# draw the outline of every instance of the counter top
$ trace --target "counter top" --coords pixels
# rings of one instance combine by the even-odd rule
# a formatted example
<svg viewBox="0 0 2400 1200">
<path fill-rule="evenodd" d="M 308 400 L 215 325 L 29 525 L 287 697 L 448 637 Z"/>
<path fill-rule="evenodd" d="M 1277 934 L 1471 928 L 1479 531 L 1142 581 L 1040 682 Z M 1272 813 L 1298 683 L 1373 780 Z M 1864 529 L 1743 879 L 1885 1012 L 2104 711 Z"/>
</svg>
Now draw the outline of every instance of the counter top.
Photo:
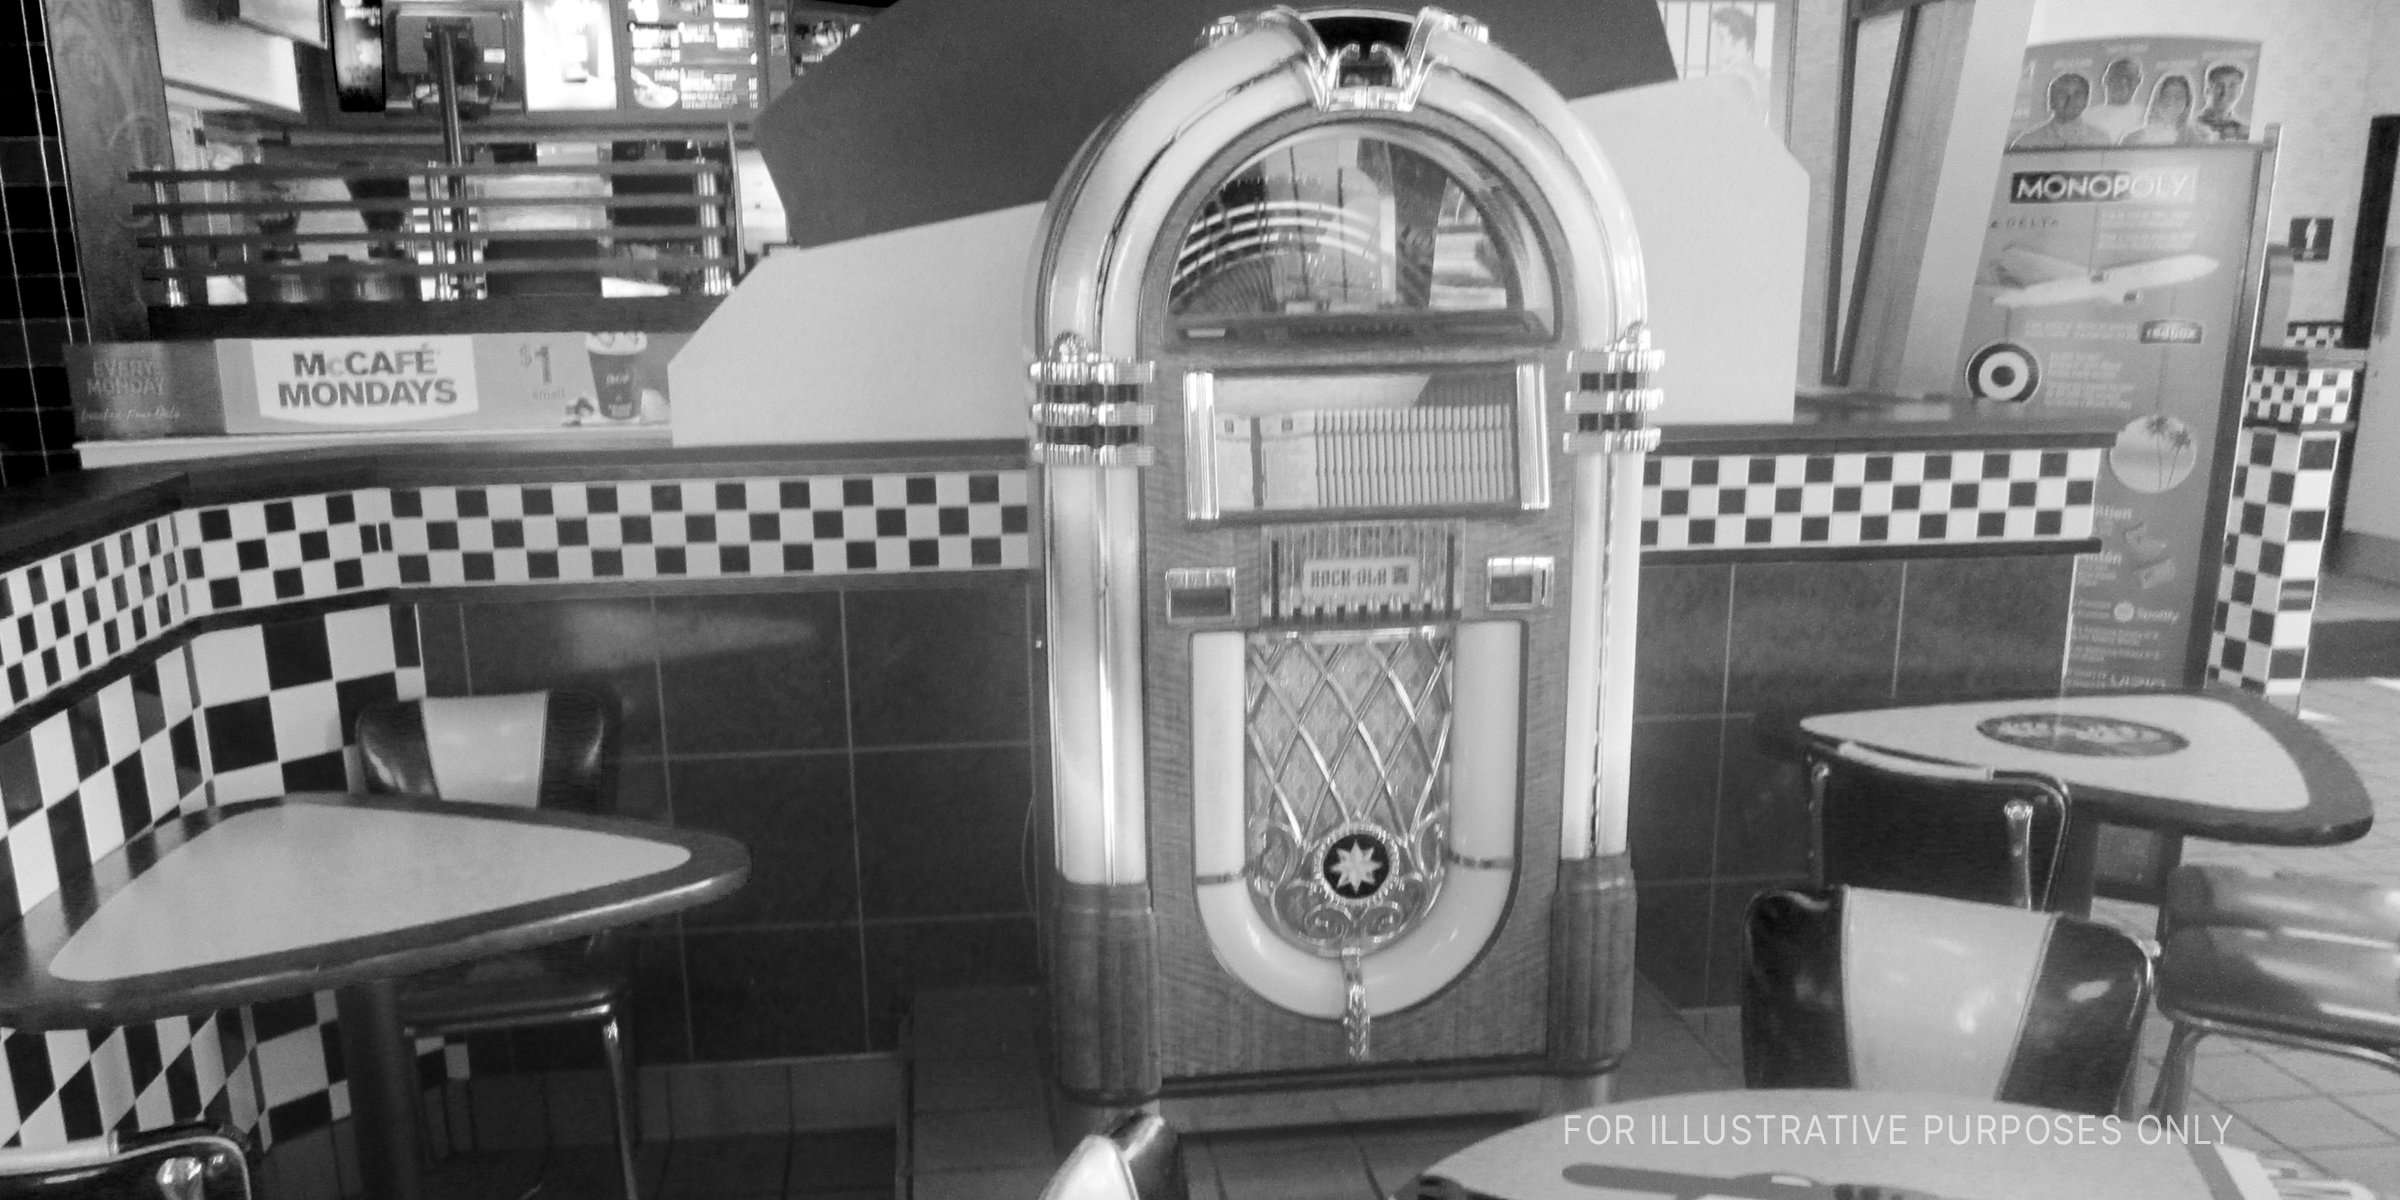
<svg viewBox="0 0 2400 1200">
<path fill-rule="evenodd" d="M 1024 443 L 1010 440 L 699 447 L 599 446 L 558 438 L 512 441 L 426 442 L 302 448 L 266 453 L 107 468 L 50 476 L 32 485 L 8 489 L 0 521 L 0 564 L 11 563 L 178 509 L 363 487 L 601 481 L 655 477 L 663 468 L 693 478 L 792 474 L 852 467 L 880 471 L 1018 469 L 1024 466 Z"/>
<path fill-rule="evenodd" d="M 2254 367 L 2325 370 L 2334 369 L 2364 369 L 2368 354 L 2367 350 L 2335 347 L 2258 347 L 2252 353 L 2251 362 Z"/>
<path fill-rule="evenodd" d="M 679 447 L 535 435 L 511 440 L 382 440 L 354 445 L 303 445 L 267 452 L 103 468 L 55 477 L 6 492 L 5 514 L 0 514 L 0 563 L 16 562 L 182 509 L 355 489 L 594 482 L 659 478 L 727 478 L 839 472 L 1012 471 L 1026 467 L 1024 443 L 1014 439 Z M 1802 397 L 1796 423 L 1664 427 L 1661 456 L 1869 454 L 1887 450 L 1988 450 L 2094 448 L 2110 445 L 2119 423 L 2113 417 L 1998 404 L 1905 400 L 1856 394 Z"/>
<path fill-rule="evenodd" d="M 1795 403 L 1795 420 L 1789 424 L 1665 425 L 1662 431 L 1662 454 L 1731 454 L 1837 448 L 1844 450 L 1947 448 L 1955 449 L 2097 447 L 2111 444 L 2125 421 L 2117 414 L 1965 399 L 1912 399 L 1867 393 L 1840 392 L 1803 395 Z"/>
</svg>

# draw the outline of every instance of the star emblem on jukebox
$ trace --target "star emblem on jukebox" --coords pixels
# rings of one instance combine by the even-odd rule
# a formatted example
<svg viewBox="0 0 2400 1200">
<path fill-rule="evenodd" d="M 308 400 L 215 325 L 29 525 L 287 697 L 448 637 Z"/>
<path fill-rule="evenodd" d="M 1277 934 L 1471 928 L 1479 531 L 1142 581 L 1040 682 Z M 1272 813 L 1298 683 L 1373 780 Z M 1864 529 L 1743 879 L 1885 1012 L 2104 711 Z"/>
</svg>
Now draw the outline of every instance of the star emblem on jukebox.
<svg viewBox="0 0 2400 1200">
<path fill-rule="evenodd" d="M 1392 851 L 1381 836 L 1369 830 L 1352 830 L 1339 835 L 1326 844 L 1319 861 L 1322 882 L 1337 898 L 1356 901 L 1368 899 L 1381 889 L 1392 873 Z"/>
</svg>

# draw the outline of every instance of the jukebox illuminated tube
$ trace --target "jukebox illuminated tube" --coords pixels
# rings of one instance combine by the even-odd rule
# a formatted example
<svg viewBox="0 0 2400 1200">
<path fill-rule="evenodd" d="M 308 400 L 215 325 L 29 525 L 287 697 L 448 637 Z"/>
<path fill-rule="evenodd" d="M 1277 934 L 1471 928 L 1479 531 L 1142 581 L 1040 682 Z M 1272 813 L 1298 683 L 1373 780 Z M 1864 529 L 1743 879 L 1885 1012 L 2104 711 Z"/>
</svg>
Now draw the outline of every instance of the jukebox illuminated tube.
<svg viewBox="0 0 2400 1200">
<path fill-rule="evenodd" d="M 1577 598 L 1576 623 L 1592 636 L 1570 638 L 1570 731 L 1593 730 L 1587 755 L 1578 754 L 1570 767 L 1562 802 L 1561 858 L 1569 860 L 1619 855 L 1626 851 L 1632 712 L 1633 670 L 1639 559 L 1638 527 L 1617 529 L 1641 509 L 1641 450 L 1577 455 L 1573 592 Z M 1591 681 L 1589 686 L 1576 686 L 1577 675 Z"/>
<path fill-rule="evenodd" d="M 1140 684 L 1139 470 L 1128 467 L 1051 467 L 1044 475 L 1050 647 L 1052 742 L 1058 868 L 1066 882 L 1093 885 L 1139 884 L 1147 879 Z"/>
<path fill-rule="evenodd" d="M 1654 382 L 1663 357 L 1651 345 L 1646 326 L 1637 320 L 1605 347 L 1570 354 L 1565 408 L 1573 424 L 1565 443 L 1575 463 L 1573 599 L 1570 614 L 1568 744 L 1562 811 L 1560 878 L 1552 913 L 1551 1057 L 1563 1075 L 1611 1070 L 1631 1042 L 1631 978 L 1620 966 L 1633 957 L 1633 881 L 1626 846 L 1643 460 L 1659 436 L 1645 421 L 1662 397 Z"/>
<path fill-rule="evenodd" d="M 1154 459 L 1143 435 L 1155 412 L 1143 396 L 1153 374 L 1149 362 L 1102 358 L 1072 334 L 1060 336 L 1031 370 L 1035 388 L 1030 456 L 1042 469 L 1054 810 L 1058 876 L 1050 970 L 1060 1084 L 1076 1100 L 1105 1107 L 1144 1102 L 1159 1090 L 1155 1042 L 1155 924 L 1147 882 L 1141 642 L 1140 522 L 1143 471 Z"/>
</svg>

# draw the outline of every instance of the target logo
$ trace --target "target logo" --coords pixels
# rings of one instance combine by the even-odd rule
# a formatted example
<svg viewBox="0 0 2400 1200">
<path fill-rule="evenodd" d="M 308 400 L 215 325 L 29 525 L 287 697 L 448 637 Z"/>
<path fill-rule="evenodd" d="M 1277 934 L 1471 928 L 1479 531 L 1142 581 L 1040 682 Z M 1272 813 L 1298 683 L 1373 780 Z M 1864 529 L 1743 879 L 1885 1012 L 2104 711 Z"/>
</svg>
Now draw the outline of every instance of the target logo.
<svg viewBox="0 0 2400 1200">
<path fill-rule="evenodd" d="M 2001 342 L 1989 345 L 1977 351 L 1968 361 L 1965 372 L 1969 393 L 1978 399 L 2012 402 L 2023 402 L 2033 397 L 2040 384 L 2040 363 L 2031 351 L 2015 343 Z"/>
</svg>

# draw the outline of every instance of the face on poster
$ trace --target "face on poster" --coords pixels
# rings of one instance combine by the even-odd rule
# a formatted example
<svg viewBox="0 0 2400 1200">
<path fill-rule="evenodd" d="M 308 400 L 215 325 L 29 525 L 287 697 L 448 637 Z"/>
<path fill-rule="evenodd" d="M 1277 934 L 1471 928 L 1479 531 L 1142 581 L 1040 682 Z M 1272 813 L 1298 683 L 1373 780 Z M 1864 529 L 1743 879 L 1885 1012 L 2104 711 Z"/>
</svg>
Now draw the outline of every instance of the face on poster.
<svg viewBox="0 0 2400 1200">
<path fill-rule="evenodd" d="M 2257 42 L 2191 38 L 2141 37 L 2054 43 L 2027 48 L 2007 145 L 2011 152 L 2111 146 L 2180 146 L 2252 140 L 2251 108 L 2260 50 Z"/>
<path fill-rule="evenodd" d="M 2121 426 L 2095 498 L 2102 549 L 2079 563 L 2069 677 L 2080 688 L 2183 683 L 2197 592 L 2216 559 L 2201 546 L 2207 523 L 2212 462 L 2225 407 L 2226 375 L 2243 285 L 2259 151 L 2246 145 L 2018 152 L 2005 156 L 1963 347 L 1963 387 L 1977 399 L 2106 413 Z"/>
</svg>

